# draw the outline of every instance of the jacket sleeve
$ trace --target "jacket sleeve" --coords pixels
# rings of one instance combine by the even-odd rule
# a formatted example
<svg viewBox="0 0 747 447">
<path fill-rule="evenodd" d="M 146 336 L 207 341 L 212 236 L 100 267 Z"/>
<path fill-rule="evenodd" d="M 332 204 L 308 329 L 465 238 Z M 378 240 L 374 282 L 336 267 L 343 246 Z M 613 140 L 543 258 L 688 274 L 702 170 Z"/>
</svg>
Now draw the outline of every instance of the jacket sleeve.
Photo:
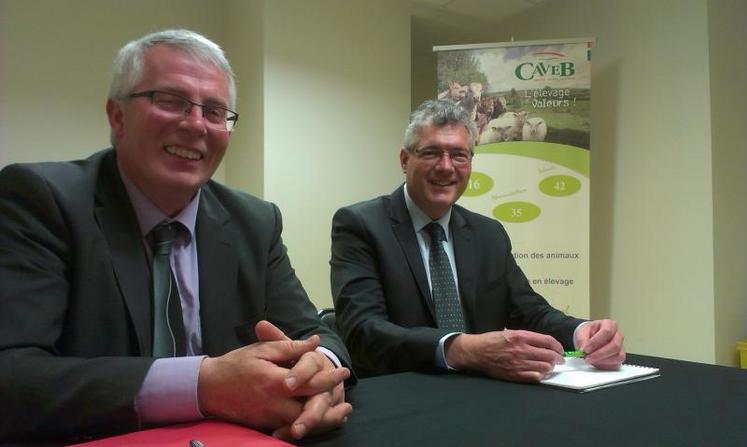
<svg viewBox="0 0 747 447">
<path fill-rule="evenodd" d="M 92 358 L 67 354 L 63 339 L 78 330 L 67 324 L 71 303 L 75 299 L 76 287 L 70 279 L 73 259 L 85 257 L 86 253 L 76 253 L 68 217 L 60 205 L 60 192 L 51 187 L 45 179 L 32 170 L 20 165 L 11 165 L 0 173 L 0 439 L 83 439 L 87 437 L 138 429 L 139 425 L 134 407 L 134 398 L 153 359 L 121 356 Z M 105 336 L 106 324 L 102 322 L 101 333 L 77 334 L 94 338 Z"/>
<path fill-rule="evenodd" d="M 350 208 L 342 208 L 335 214 L 332 224 L 331 285 L 338 323 L 350 351 L 357 371 L 365 375 L 372 375 L 405 371 L 437 371 L 435 355 L 439 340 L 446 335 L 447 331 L 423 324 L 406 327 L 390 322 L 388 300 L 398 299 L 394 290 L 402 290 L 395 277 L 383 273 L 384 269 L 391 270 L 393 265 L 383 265 L 399 255 L 399 248 L 394 240 L 385 240 L 391 229 L 388 223 L 379 225 Z M 414 282 L 407 271 L 402 271 L 400 280 Z M 392 289 L 388 297 L 386 289 Z"/>
<path fill-rule="evenodd" d="M 268 320 L 284 331 L 287 336 L 293 339 L 303 339 L 315 334 L 320 336 L 320 345 L 334 352 L 343 365 L 352 368 L 352 363 L 346 347 L 336 332 L 321 321 L 315 307 L 311 302 L 295 273 L 287 253 L 287 249 L 281 238 L 282 228 L 282 220 L 280 212 L 276 206 L 272 204 L 273 216 L 272 232 L 270 239 L 266 278 L 266 316 Z M 356 380 L 354 375 L 345 383 L 352 386 Z"/>
<path fill-rule="evenodd" d="M 564 349 L 571 350 L 575 349 L 573 335 L 576 327 L 584 321 L 567 315 L 551 306 L 544 297 L 534 291 L 525 275 L 513 257 L 510 240 L 504 228 L 500 226 L 499 236 L 508 244 L 503 264 L 505 268 L 504 274 L 508 285 L 509 309 L 509 318 L 507 327 L 511 329 L 524 329 L 551 335 L 563 345 Z"/>
</svg>

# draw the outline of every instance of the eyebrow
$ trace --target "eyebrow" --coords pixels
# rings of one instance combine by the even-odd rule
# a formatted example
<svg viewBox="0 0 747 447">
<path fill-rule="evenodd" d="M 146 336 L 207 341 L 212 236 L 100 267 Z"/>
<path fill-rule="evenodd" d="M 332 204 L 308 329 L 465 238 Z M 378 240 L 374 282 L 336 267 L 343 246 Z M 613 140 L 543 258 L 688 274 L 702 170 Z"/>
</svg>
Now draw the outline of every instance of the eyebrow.
<svg viewBox="0 0 747 447">
<path fill-rule="evenodd" d="M 429 146 L 425 146 L 414 150 L 440 150 L 448 152 L 470 152 L 468 148 L 453 147 L 444 149 L 444 148 L 438 146 L 434 146 L 433 145 Z"/>
<path fill-rule="evenodd" d="M 186 99 L 191 99 L 189 94 L 185 90 L 175 87 L 165 87 L 156 87 L 150 90 L 160 91 L 180 96 Z M 228 105 L 226 101 L 220 98 L 214 97 L 209 97 L 203 100 L 197 101 L 194 102 L 199 102 L 204 105 L 224 108 L 228 110 Z"/>
</svg>

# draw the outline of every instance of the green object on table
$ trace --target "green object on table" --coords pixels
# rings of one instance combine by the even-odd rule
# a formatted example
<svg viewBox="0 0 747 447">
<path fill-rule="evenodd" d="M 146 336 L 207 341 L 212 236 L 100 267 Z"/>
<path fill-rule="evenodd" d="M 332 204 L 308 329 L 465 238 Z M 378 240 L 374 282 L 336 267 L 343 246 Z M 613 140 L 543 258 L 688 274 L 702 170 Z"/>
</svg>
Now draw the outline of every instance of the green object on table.
<svg viewBox="0 0 747 447">
<path fill-rule="evenodd" d="M 564 353 L 564 357 L 569 357 L 582 358 L 586 356 L 586 353 L 583 351 L 565 351 Z"/>
</svg>

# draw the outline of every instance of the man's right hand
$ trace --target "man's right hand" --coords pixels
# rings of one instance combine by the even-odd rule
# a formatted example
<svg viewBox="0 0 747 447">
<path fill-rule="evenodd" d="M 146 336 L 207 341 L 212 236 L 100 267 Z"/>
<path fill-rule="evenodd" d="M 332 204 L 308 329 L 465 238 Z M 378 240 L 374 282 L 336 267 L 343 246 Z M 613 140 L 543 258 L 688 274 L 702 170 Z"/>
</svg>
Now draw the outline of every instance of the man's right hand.
<svg viewBox="0 0 747 447">
<path fill-rule="evenodd" d="M 219 418 L 261 429 L 270 431 L 287 426 L 297 419 L 304 411 L 307 396 L 324 393 L 334 389 L 350 375 L 346 368 L 329 369 L 316 375 L 313 381 L 307 381 L 304 386 L 294 390 L 289 389 L 286 379 L 292 366 L 307 353 L 314 353 L 319 343 L 319 336 L 313 336 L 306 340 L 263 341 L 237 349 L 219 357 L 206 357 L 201 364 L 198 381 L 198 398 L 201 412 L 206 416 Z"/>
<path fill-rule="evenodd" d="M 537 382 L 553 371 L 554 365 L 563 363 L 563 349 L 561 344 L 551 336 L 523 330 L 505 330 L 476 334 L 460 334 L 448 340 L 445 346 L 446 363 L 459 370 L 476 371 L 494 378 L 522 382 Z"/>
</svg>

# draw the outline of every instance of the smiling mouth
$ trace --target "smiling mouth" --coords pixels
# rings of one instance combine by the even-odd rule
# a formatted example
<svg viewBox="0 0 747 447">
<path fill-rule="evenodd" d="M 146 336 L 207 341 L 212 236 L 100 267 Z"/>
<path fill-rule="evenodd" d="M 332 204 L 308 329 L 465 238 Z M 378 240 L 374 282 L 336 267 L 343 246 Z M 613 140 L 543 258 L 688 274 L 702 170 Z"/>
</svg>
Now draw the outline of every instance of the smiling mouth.
<svg viewBox="0 0 747 447">
<path fill-rule="evenodd" d="M 454 184 L 454 182 L 450 181 L 434 181 L 436 180 L 429 182 L 432 184 L 439 187 L 446 187 L 450 186 Z"/>
<path fill-rule="evenodd" d="M 203 157 L 203 155 L 196 151 L 186 148 L 178 146 L 169 145 L 165 147 L 166 152 L 172 155 L 177 156 L 184 159 L 196 161 L 197 160 L 201 160 Z"/>
</svg>

